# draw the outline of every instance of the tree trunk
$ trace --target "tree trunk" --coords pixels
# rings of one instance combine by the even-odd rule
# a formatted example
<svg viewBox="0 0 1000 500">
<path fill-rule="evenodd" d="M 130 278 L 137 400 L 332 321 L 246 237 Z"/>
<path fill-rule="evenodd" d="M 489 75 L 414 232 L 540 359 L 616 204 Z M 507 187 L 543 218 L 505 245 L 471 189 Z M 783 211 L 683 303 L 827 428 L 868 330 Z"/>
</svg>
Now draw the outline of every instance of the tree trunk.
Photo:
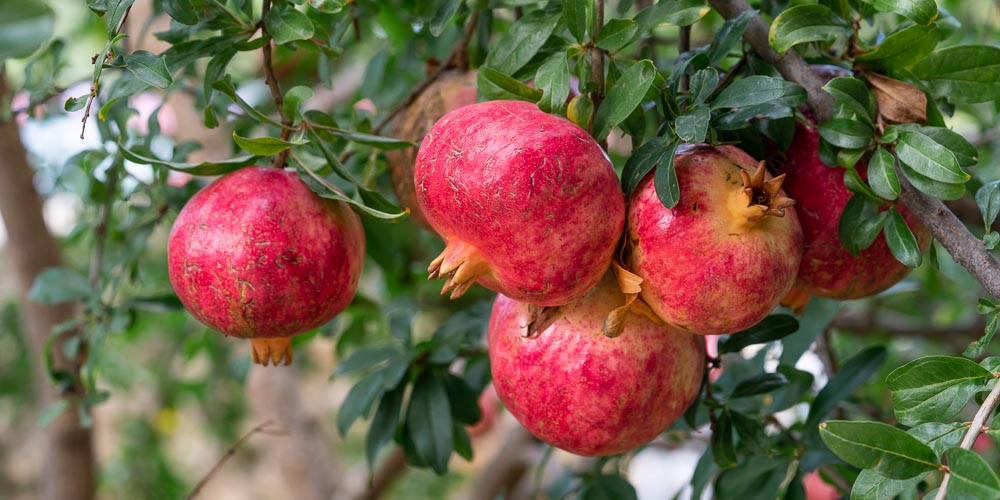
<svg viewBox="0 0 1000 500">
<path fill-rule="evenodd" d="M 42 201 L 34 188 L 33 171 L 29 165 L 16 124 L 12 121 L 0 121 L 0 210 L 8 235 L 9 254 L 20 292 L 22 321 L 32 357 L 34 383 L 40 404 L 44 406 L 63 398 L 71 402 L 68 409 L 41 431 L 45 435 L 40 476 L 40 498 L 46 500 L 93 499 L 95 486 L 94 458 L 91 431 L 80 424 L 75 399 L 81 392 L 77 383 L 61 392 L 51 383 L 43 361 L 44 351 L 53 327 L 73 317 L 76 309 L 74 304 L 44 305 L 29 301 L 24 297 L 39 273 L 47 267 L 60 266 L 59 246 L 46 227 L 42 213 Z M 79 360 L 69 360 L 62 353 L 61 338 L 51 344 L 52 370 L 66 371 L 76 377 L 79 372 Z M 6 82 L 0 70 L 0 98 L 7 95 Z"/>
</svg>

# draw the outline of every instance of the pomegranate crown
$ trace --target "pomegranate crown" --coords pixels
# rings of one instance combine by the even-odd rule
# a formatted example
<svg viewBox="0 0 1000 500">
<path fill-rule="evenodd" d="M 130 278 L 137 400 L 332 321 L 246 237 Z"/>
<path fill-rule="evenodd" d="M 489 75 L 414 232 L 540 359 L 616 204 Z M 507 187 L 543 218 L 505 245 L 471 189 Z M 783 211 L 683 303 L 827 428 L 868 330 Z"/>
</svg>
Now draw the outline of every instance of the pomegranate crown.
<svg viewBox="0 0 1000 500">
<path fill-rule="evenodd" d="M 761 161 L 752 174 L 748 174 L 746 170 L 741 169 L 740 173 L 743 184 L 742 191 L 749 201 L 748 207 L 755 210 L 756 214 L 749 216 L 751 224 L 767 216 L 784 217 L 785 209 L 794 205 L 796 201 L 783 195 L 780 190 L 786 174 L 782 174 L 765 181 L 765 162 Z"/>
</svg>

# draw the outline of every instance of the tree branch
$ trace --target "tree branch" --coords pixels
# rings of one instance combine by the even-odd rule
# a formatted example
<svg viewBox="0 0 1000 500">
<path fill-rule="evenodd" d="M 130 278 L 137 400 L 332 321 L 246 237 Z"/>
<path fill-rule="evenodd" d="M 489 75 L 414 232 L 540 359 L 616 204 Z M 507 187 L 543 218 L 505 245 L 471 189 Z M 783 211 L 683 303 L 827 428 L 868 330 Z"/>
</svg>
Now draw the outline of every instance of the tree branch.
<svg viewBox="0 0 1000 500">
<path fill-rule="evenodd" d="M 899 198 L 945 248 L 957 263 L 967 269 L 994 298 L 1000 299 L 1000 264 L 985 248 L 981 241 L 970 232 L 941 201 L 917 191 L 900 175 L 903 191 Z M 814 74 L 806 63 L 795 51 L 791 49 L 781 57 L 771 48 L 768 39 L 768 25 L 758 16 L 753 16 L 744 34 L 744 38 L 758 55 L 777 68 L 784 77 L 803 86 L 808 94 L 808 103 L 821 123 L 829 118 L 835 101 L 830 94 L 822 90 L 822 81 Z M 752 8 L 743 0 L 709 0 L 710 4 L 725 18 L 729 19 Z"/>
<path fill-rule="evenodd" d="M 204 487 L 224 464 L 228 461 L 245 442 L 256 433 L 265 433 L 275 435 L 281 435 L 282 431 L 275 430 L 268 428 L 274 423 L 269 420 L 260 424 L 249 431 L 234 443 L 204 477 L 199 481 L 186 498 L 186 500 L 190 500 L 196 497 Z"/>
<path fill-rule="evenodd" d="M 961 441 L 959 446 L 964 449 L 971 449 L 989 417 L 1000 402 L 1000 380 L 997 380 L 994 386 L 975 415 L 968 430 Z M 942 500 L 946 497 L 947 487 L 950 477 L 950 471 L 946 469 L 943 478 L 936 495 L 935 500 Z M 995 374 L 999 379 L 1000 374 Z"/>
<path fill-rule="evenodd" d="M 263 60 L 263 67 L 265 75 L 265 81 L 268 87 L 282 124 L 291 127 L 292 123 L 290 118 L 286 116 L 283 107 L 283 96 L 281 92 L 273 66 L 272 55 L 272 40 L 268 40 L 262 48 Z M 270 10 L 271 4 L 271 0 L 263 0 L 261 19 L 259 23 L 259 27 L 261 31 L 265 36 L 269 36 L 266 26 L 266 20 Z M 285 167 L 289 149 L 285 149 L 276 155 L 273 166 L 280 169 Z M 280 139 L 283 141 L 288 141 L 290 134 L 290 130 L 286 128 L 282 128 L 280 132 Z"/>
</svg>

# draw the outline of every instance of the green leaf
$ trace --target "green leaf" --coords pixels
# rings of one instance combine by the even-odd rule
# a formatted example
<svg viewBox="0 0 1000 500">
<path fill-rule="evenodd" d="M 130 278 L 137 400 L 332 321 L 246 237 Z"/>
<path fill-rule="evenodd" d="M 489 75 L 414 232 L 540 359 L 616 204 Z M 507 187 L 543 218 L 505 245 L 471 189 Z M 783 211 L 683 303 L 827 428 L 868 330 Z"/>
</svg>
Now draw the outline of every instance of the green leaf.
<svg viewBox="0 0 1000 500">
<path fill-rule="evenodd" d="M 988 462 L 974 451 L 956 447 L 945 452 L 945 457 L 948 463 L 951 473 L 946 492 L 949 498 L 995 499 L 1000 497 L 1000 480 Z"/>
<path fill-rule="evenodd" d="M 163 7 L 170 17 L 182 24 L 187 25 L 194 25 L 198 23 L 199 19 L 198 14 L 194 7 L 192 0 L 163 0 Z"/>
<path fill-rule="evenodd" d="M 922 60 L 934 50 L 941 36 L 941 30 L 935 25 L 926 26 L 918 25 L 912 25 L 903 28 L 889 35 L 873 50 L 856 58 L 856 60 L 878 68 L 892 69 L 897 68 L 908 68 Z"/>
<path fill-rule="evenodd" d="M 592 2 L 585 0 L 567 0 L 562 3 L 563 9 L 563 17 L 570 32 L 574 37 L 577 42 L 582 43 L 588 41 L 589 27 L 592 22 Z"/>
<path fill-rule="evenodd" d="M 59 399 L 46 405 L 39 413 L 36 420 L 38 427 L 44 428 L 53 422 L 65 411 L 70 407 L 70 401 L 67 399 Z"/>
<path fill-rule="evenodd" d="M 703 0 L 671 0 L 658 2 L 637 13 L 636 19 L 640 27 L 640 32 L 645 32 L 657 26 L 685 26 L 693 24 L 706 15 L 710 10 Z"/>
<path fill-rule="evenodd" d="M 717 466 L 724 468 L 732 467 L 738 463 L 734 443 L 734 428 L 729 411 L 724 411 L 719 417 L 711 436 L 711 449 L 713 457 Z"/>
<path fill-rule="evenodd" d="M 739 437 L 741 446 L 755 453 L 767 454 L 770 447 L 768 436 L 765 432 L 764 425 L 761 420 L 749 417 L 741 413 L 734 411 L 728 411 L 729 415 L 732 420 L 734 429 Z"/>
<path fill-rule="evenodd" d="M 837 373 L 817 395 L 812 404 L 805 424 L 806 428 L 814 428 L 842 400 L 848 396 L 875 374 L 885 361 L 888 355 L 887 350 L 881 346 L 873 346 L 858 353 L 845 363 Z"/>
<path fill-rule="evenodd" d="M 896 149 L 898 159 L 922 175 L 930 179 L 953 184 L 965 182 L 971 177 L 962 170 L 955 155 L 945 147 L 921 131 L 915 130 L 904 130 L 899 133 Z"/>
<path fill-rule="evenodd" d="M 54 25 L 54 13 L 45 3 L 39 0 L 19 0 L 0 3 L 0 63 L 7 59 L 25 58 L 33 53 L 43 45 L 52 34 Z"/>
<path fill-rule="evenodd" d="M 894 414 L 901 423 L 910 426 L 928 422 L 937 422 L 949 420 L 956 416 L 967 404 L 972 395 L 983 389 L 983 384 L 993 378 L 992 373 L 974 362 L 965 358 L 944 356 L 928 356 L 910 362 L 898 368 L 889 374 L 886 380 L 887 385 L 892 392 Z"/>
<path fill-rule="evenodd" d="M 322 136 L 330 136 L 373 147 L 383 150 L 397 150 L 417 146 L 417 144 L 399 139 L 341 129 L 337 127 L 314 123 L 310 125 Z M 310 116 L 314 116 L 310 110 Z"/>
<path fill-rule="evenodd" d="M 994 336 L 1000 327 L 1000 312 L 995 311 L 990 314 L 984 330 L 984 335 L 979 339 L 970 343 L 962 355 L 975 358 L 982 356 Z M 987 248 L 992 250 L 996 245 L 994 244 L 992 248 L 987 244 Z M 993 232 L 989 235 L 997 235 L 1000 233 Z"/>
<path fill-rule="evenodd" d="M 647 59 L 639 61 L 628 68 L 611 87 L 596 113 L 594 120 L 595 137 L 599 140 L 606 138 L 610 132 L 611 128 L 625 120 L 641 103 L 658 75 L 652 61 Z"/>
<path fill-rule="evenodd" d="M 715 484 L 716 488 L 714 498 L 724 499 L 759 500 L 773 500 L 781 497 L 779 490 L 789 476 L 794 463 L 783 457 L 754 456 L 750 459 L 744 460 L 736 466 L 723 471 L 719 475 Z"/>
<path fill-rule="evenodd" d="M 442 6 L 436 11 L 430 23 L 429 28 L 431 34 L 436 38 L 441 35 L 449 22 L 456 14 L 459 8 L 462 4 L 462 0 L 446 0 Z"/>
<path fill-rule="evenodd" d="M 656 137 L 636 149 L 626 162 L 622 172 L 622 179 L 623 189 L 626 195 L 631 195 L 646 176 L 654 167 L 668 159 L 672 163 L 675 150 L 679 144 L 675 141 L 666 141 L 661 137 Z"/>
<path fill-rule="evenodd" d="M 776 390 L 784 386 L 788 383 L 788 379 L 782 374 L 778 373 L 763 373 L 758 375 L 745 379 L 738 383 L 731 394 L 729 399 L 735 399 L 759 395 Z"/>
<path fill-rule="evenodd" d="M 756 75 L 735 81 L 720 92 L 711 102 L 712 109 L 753 106 L 773 101 L 779 101 L 790 106 L 796 106 L 805 102 L 805 90 L 797 85 L 778 78 Z"/>
<path fill-rule="evenodd" d="M 900 162 L 898 165 L 903 174 L 916 189 L 927 194 L 939 199 L 946 200 L 955 200 L 961 198 L 965 192 L 965 183 L 945 183 L 931 179 L 917 172 L 907 164 Z"/>
<path fill-rule="evenodd" d="M 891 479 L 908 479 L 939 467 L 936 455 L 932 449 L 904 431 L 889 425 L 879 422 L 843 421 L 829 421 L 820 425 L 820 435 L 824 442 L 833 453 L 849 464 L 862 469 L 870 469 Z"/>
<path fill-rule="evenodd" d="M 301 103 L 313 97 L 313 91 L 310 87 L 299 85 L 291 88 L 286 92 L 283 101 L 283 111 L 285 115 L 297 123 L 301 116 L 300 111 Z"/>
<path fill-rule="evenodd" d="M 881 12 L 891 12 L 900 14 L 921 25 L 927 25 L 937 19 L 938 15 L 938 9 L 935 0 L 865 0 L 865 2 L 871 5 L 877 10 Z"/>
<path fill-rule="evenodd" d="M 91 94 L 87 93 L 82 95 L 78 97 L 72 97 L 68 98 L 64 104 L 64 110 L 67 112 L 71 112 L 78 111 L 84 108 Z"/>
<path fill-rule="evenodd" d="M 367 372 L 376 369 L 381 368 L 390 357 L 401 352 L 401 348 L 395 344 L 379 344 L 362 347 L 356 350 L 348 356 L 340 361 L 334 373 L 334 376 L 356 373 Z"/>
<path fill-rule="evenodd" d="M 546 15 L 541 11 L 536 11 L 523 17 L 512 25 L 501 37 L 491 49 L 484 64 L 502 74 L 509 75 L 513 74 L 531 60 L 548 39 L 560 21 L 561 16 Z"/>
<path fill-rule="evenodd" d="M 238 95 L 232 76 L 227 74 L 224 78 L 212 84 L 212 88 L 223 93 L 242 109 L 259 122 L 270 124 L 282 129 L 290 130 L 294 131 L 294 128 L 284 125 L 258 110 Z"/>
<path fill-rule="evenodd" d="M 598 47 L 611 52 L 615 52 L 627 46 L 635 37 L 638 31 L 638 26 L 635 20 L 631 19 L 611 19 L 602 27 L 595 42 Z"/>
<path fill-rule="evenodd" d="M 855 480 L 851 493 L 850 500 L 882 500 L 895 498 L 899 494 L 905 491 L 911 490 L 919 484 L 923 476 L 918 476 L 910 479 L 902 480 L 889 478 L 878 473 L 870 469 L 863 469 Z"/>
<path fill-rule="evenodd" d="M 141 50 L 124 56 L 126 67 L 136 78 L 150 85 L 160 88 L 167 88 L 172 82 L 172 78 L 162 57 L 155 55 L 147 51 Z"/>
<path fill-rule="evenodd" d="M 242 156 L 226 160 L 204 162 L 197 164 L 163 161 L 152 156 L 148 153 L 144 154 L 126 147 L 122 143 L 118 143 L 119 150 L 127 160 L 140 164 L 151 165 L 200 176 L 207 176 L 222 175 L 246 166 L 252 165 L 261 157 L 252 155 Z"/>
<path fill-rule="evenodd" d="M 845 168 L 843 182 L 849 191 L 866 197 L 874 204 L 880 204 L 884 202 L 868 184 L 863 181 L 855 168 Z"/>
<path fill-rule="evenodd" d="M 795 45 L 812 42 L 829 42 L 851 33 L 849 24 L 831 11 L 828 7 L 818 4 L 802 4 L 790 7 L 779 14 L 771 24 L 768 39 L 771 46 L 778 54 L 783 54 Z"/>
<path fill-rule="evenodd" d="M 50 267 L 45 269 L 35 277 L 35 281 L 26 296 L 31 301 L 43 304 L 56 304 L 84 299 L 91 296 L 94 292 L 88 280 L 82 275 L 70 269 L 62 267 Z"/>
<path fill-rule="evenodd" d="M 240 148 L 249 153 L 256 156 L 272 156 L 288 149 L 294 145 L 306 144 L 306 141 L 287 142 L 277 138 L 269 137 L 245 138 L 239 135 L 234 131 L 232 135 L 235 142 Z"/>
<path fill-rule="evenodd" d="M 819 129 L 819 133 L 822 138 L 834 146 L 841 148 L 853 149 L 864 148 L 868 146 L 874 134 L 874 130 L 871 125 L 862 121 L 843 118 L 834 118 L 820 125 Z"/>
<path fill-rule="evenodd" d="M 402 408 L 406 385 L 402 384 L 383 395 L 370 425 L 365 442 L 366 460 L 369 471 L 373 470 L 378 451 L 391 440 L 398 426 Z"/>
<path fill-rule="evenodd" d="M 455 422 L 467 425 L 471 425 L 475 424 L 481 420 L 482 414 L 478 402 L 478 397 L 476 393 L 471 390 L 463 379 L 451 373 L 445 373 L 443 376 L 443 381 L 449 400 L 451 408 L 451 414 Z"/>
<path fill-rule="evenodd" d="M 1000 180 L 984 184 L 976 193 L 975 198 L 984 220 L 984 225 L 988 233 L 990 227 L 995 221 L 1000 213 Z"/>
<path fill-rule="evenodd" d="M 406 426 L 413 443 L 416 456 L 429 466 L 440 475 L 447 471 L 448 462 L 453 448 L 452 419 L 449 399 L 441 379 L 431 371 L 425 371 L 414 384 L 410 397 L 406 418 Z"/>
<path fill-rule="evenodd" d="M 672 208 L 679 202 L 680 190 L 676 174 L 674 162 L 674 158 L 679 142 L 672 142 L 666 154 L 661 159 L 654 173 L 654 188 L 658 198 L 665 208 Z"/>
<path fill-rule="evenodd" d="M 720 354 L 738 352 L 747 346 L 765 343 L 781 339 L 798 331 L 800 323 L 792 316 L 784 314 L 774 314 L 766 317 L 760 322 L 749 328 L 731 335 L 727 337 L 719 343 L 718 350 Z"/>
<path fill-rule="evenodd" d="M 978 152 L 974 146 L 961 135 L 949 129 L 941 127 L 922 126 L 914 128 L 948 150 L 954 155 L 960 166 L 965 167 L 969 167 L 978 164 Z M 902 125 L 901 128 L 910 128 L 910 125 Z"/>
<path fill-rule="evenodd" d="M 915 237 L 900 213 L 894 208 L 888 210 L 890 215 L 885 223 L 884 230 L 885 238 L 891 252 L 898 261 L 910 267 L 914 268 L 919 266 L 922 260 L 921 251 Z"/>
<path fill-rule="evenodd" d="M 637 494 L 634 488 L 629 481 L 617 474 L 599 474 L 586 481 L 581 489 L 577 498 L 581 500 L 633 500 L 637 499 Z"/>
<path fill-rule="evenodd" d="M 381 208 L 397 208 L 390 204 L 386 203 L 387 207 L 372 207 L 367 205 L 373 198 L 369 197 L 364 204 L 346 196 L 332 183 L 290 156 L 299 177 L 309 186 L 312 191 L 321 197 L 347 203 L 361 213 L 380 219 L 390 221 L 400 220 L 409 215 L 409 209 L 398 212 L 391 212 Z M 359 186 L 359 191 L 364 197 L 365 190 Z"/>
<path fill-rule="evenodd" d="M 713 68 L 706 68 L 696 72 L 690 79 L 689 94 L 692 105 L 700 105 L 705 103 L 708 98 L 716 88 L 719 82 L 719 76 L 717 71 Z"/>
<path fill-rule="evenodd" d="M 864 195 L 853 195 L 845 205 L 838 222 L 838 235 L 841 245 L 852 255 L 857 256 L 863 248 L 862 243 L 867 240 L 865 236 L 870 229 L 871 224 L 865 224 L 875 216 L 876 209 Z"/>
<path fill-rule="evenodd" d="M 688 143 L 699 143 L 704 141 L 708 130 L 711 113 L 708 107 L 699 105 L 689 109 L 683 114 L 677 117 L 675 124 L 676 133 L 680 139 Z"/>
<path fill-rule="evenodd" d="M 543 91 L 530 87 L 519 81 L 489 66 L 481 66 L 477 72 L 477 80 L 480 93 L 491 99 L 515 99 L 536 103 L 543 98 Z"/>
<path fill-rule="evenodd" d="M 130 8 L 135 0 L 111 0 L 108 2 L 107 17 L 107 34 L 109 40 L 114 40 L 118 34 L 118 28 Z"/>
<path fill-rule="evenodd" d="M 725 58 L 742 40 L 743 35 L 750 20 L 756 16 L 756 12 L 751 9 L 742 12 L 736 16 L 729 19 L 717 30 L 706 54 L 708 56 L 710 65 L 715 66 Z"/>
<path fill-rule="evenodd" d="M 560 51 L 549 58 L 538 68 L 534 80 L 535 84 L 542 92 L 542 96 L 538 104 L 543 111 L 554 113 L 559 113 L 565 109 L 567 99 L 570 93 L 570 78 L 566 52 Z"/>
<path fill-rule="evenodd" d="M 969 103 L 990 102 L 1000 98 L 1000 47 L 981 45 L 962 45 L 949 47 L 935 51 L 912 68 L 914 74 L 926 82 L 933 96 L 937 98 L 943 98 L 953 103 Z"/>
<path fill-rule="evenodd" d="M 295 8 L 293 4 L 281 2 L 273 5 L 265 20 L 265 26 L 275 43 L 279 45 L 298 40 L 308 40 L 314 36 L 314 28 L 312 23 L 306 15 Z"/>
<path fill-rule="evenodd" d="M 877 106 L 875 98 L 864 82 L 854 77 L 838 77 L 829 81 L 823 88 L 836 98 L 836 104 L 834 118 L 860 118 L 871 124 L 875 117 Z"/>
<path fill-rule="evenodd" d="M 906 432 L 919 439 L 933 449 L 939 457 L 948 449 L 958 445 L 965 433 L 969 427 L 969 423 L 952 423 L 931 422 L 914 426 Z"/>
<path fill-rule="evenodd" d="M 876 194 L 882 198 L 889 200 L 895 200 L 899 195 L 901 191 L 900 183 L 895 168 L 895 159 L 892 154 L 887 151 L 883 148 L 879 147 L 872 156 L 868 165 L 868 180 L 871 187 Z"/>
<path fill-rule="evenodd" d="M 353 423 L 360 417 L 369 412 L 376 399 L 381 398 L 385 391 L 382 382 L 382 372 L 375 371 L 361 378 L 350 390 L 337 411 L 336 423 L 339 433 L 344 436 Z"/>
<path fill-rule="evenodd" d="M 718 130 L 736 130 L 748 127 L 748 120 L 758 120 L 766 118 L 771 119 L 779 119 L 792 117 L 794 113 L 789 106 L 778 102 L 769 102 L 761 104 L 745 107 L 735 108 L 731 111 L 716 116 L 713 120 L 713 126 Z"/>
</svg>

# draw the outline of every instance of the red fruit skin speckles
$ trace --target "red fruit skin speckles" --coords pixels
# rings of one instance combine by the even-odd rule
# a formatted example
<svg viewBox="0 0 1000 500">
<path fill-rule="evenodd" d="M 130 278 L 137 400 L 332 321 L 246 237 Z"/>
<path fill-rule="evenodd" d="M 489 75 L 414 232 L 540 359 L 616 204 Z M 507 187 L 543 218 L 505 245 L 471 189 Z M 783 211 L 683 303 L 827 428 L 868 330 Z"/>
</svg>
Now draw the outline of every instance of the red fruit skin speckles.
<svg viewBox="0 0 1000 500">
<path fill-rule="evenodd" d="M 742 191 L 741 170 L 752 172 L 758 163 L 741 150 L 732 146 L 696 146 L 677 154 L 675 167 L 680 188 L 680 200 L 674 208 L 666 209 L 657 197 L 651 174 L 645 178 L 631 197 L 628 212 L 628 232 L 631 270 L 643 278 L 641 295 L 658 316 L 685 331 L 704 335 L 733 333 L 752 326 L 768 315 L 793 285 L 801 257 L 802 234 L 794 208 L 787 208 L 783 217 L 766 216 L 747 227 L 742 212 L 748 204 L 736 198 Z"/>
<path fill-rule="evenodd" d="M 530 314 L 528 305 L 499 294 L 494 304 L 488 332 L 489 352 L 494 385 L 501 400 L 522 425 L 539 438 L 557 447 L 579 455 L 602 456 L 620 453 L 648 442 L 671 425 L 693 401 L 699 388 L 706 360 L 703 339 L 652 322 L 633 313 L 627 316 L 623 333 L 614 339 L 604 336 L 600 329 L 607 314 L 624 300 L 613 278 L 607 277 L 586 296 L 563 308 L 557 320 L 534 337 L 525 337 Z"/>
<path fill-rule="evenodd" d="M 825 166 L 818 157 L 819 135 L 817 129 L 798 123 L 791 148 L 786 153 L 782 168 L 786 176 L 784 187 L 789 196 L 797 200 L 796 209 L 804 232 L 804 252 L 795 287 L 813 295 L 843 300 L 865 297 L 882 291 L 903 279 L 912 269 L 899 262 L 892 256 L 883 234 L 879 234 L 873 244 L 855 257 L 841 246 L 838 233 L 838 222 L 845 206 L 852 194 L 843 184 L 844 169 Z M 897 207 L 916 237 L 921 250 L 926 250 L 931 240 L 930 233 L 905 206 L 898 203 Z M 856 168 L 863 177 L 866 173 L 867 164 L 859 163 Z"/>
<path fill-rule="evenodd" d="M 533 104 L 520 101 L 488 101 L 449 112 L 431 128 L 420 147 L 415 168 L 417 198 L 428 221 L 449 245 L 442 257 L 444 265 L 441 275 L 463 276 L 463 270 L 453 271 L 466 256 L 477 263 L 478 272 L 468 272 L 482 285 L 516 299 L 542 306 L 555 306 L 568 303 L 592 288 L 606 271 L 624 224 L 624 198 L 614 170 L 598 144 L 584 131 L 567 120 L 544 113 Z"/>
<path fill-rule="evenodd" d="M 310 191 L 294 172 L 262 167 L 246 167 L 220 178 L 193 196 L 179 214 L 170 233 L 168 245 L 168 269 L 173 288 L 189 311 L 201 322 L 229 336 L 248 338 L 289 337 L 317 327 L 329 321 L 350 303 L 357 287 L 364 256 L 365 239 L 359 218 L 346 204 L 321 198 Z"/>
</svg>

